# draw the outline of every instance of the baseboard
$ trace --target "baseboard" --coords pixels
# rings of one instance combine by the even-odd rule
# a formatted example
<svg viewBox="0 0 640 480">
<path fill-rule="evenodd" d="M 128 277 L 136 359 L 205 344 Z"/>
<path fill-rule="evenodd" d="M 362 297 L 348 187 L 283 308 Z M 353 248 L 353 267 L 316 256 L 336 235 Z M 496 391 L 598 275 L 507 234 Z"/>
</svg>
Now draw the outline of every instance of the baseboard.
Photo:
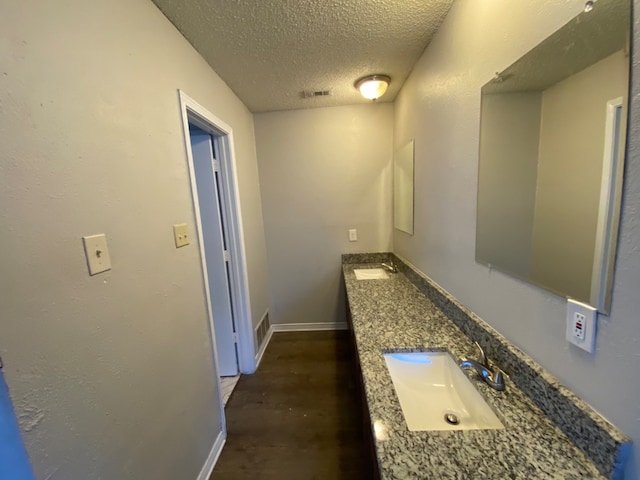
<svg viewBox="0 0 640 480">
<path fill-rule="evenodd" d="M 273 326 L 271 327 L 270 327 L 262 344 L 259 350 L 256 355 L 256 359 L 255 363 L 256 365 L 256 369 L 258 368 L 265 352 L 267 347 L 274 332 Z"/>
<path fill-rule="evenodd" d="M 348 326 L 347 323 L 341 323 L 333 322 L 321 323 L 301 323 L 279 324 L 272 324 L 271 327 L 274 332 L 282 332 L 305 331 L 315 331 L 338 330 L 347 330 Z"/>
<path fill-rule="evenodd" d="M 226 441 L 226 436 L 223 431 L 221 431 L 215 441 L 203 467 L 202 468 L 200 474 L 198 475 L 197 480 L 209 480 L 212 472 L 223 449 L 224 445 Z"/>
</svg>

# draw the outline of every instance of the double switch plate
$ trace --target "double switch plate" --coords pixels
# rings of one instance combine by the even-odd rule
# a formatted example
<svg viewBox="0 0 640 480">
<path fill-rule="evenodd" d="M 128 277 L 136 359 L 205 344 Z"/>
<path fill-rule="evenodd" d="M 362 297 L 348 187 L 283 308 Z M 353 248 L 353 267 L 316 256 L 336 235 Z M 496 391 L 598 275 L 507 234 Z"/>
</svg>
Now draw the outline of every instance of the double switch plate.
<svg viewBox="0 0 640 480">
<path fill-rule="evenodd" d="M 111 269 L 111 261 L 105 233 L 82 237 L 85 254 L 90 275 L 92 276 Z M 187 224 L 177 224 L 173 226 L 176 249 L 189 244 L 190 240 Z"/>
</svg>

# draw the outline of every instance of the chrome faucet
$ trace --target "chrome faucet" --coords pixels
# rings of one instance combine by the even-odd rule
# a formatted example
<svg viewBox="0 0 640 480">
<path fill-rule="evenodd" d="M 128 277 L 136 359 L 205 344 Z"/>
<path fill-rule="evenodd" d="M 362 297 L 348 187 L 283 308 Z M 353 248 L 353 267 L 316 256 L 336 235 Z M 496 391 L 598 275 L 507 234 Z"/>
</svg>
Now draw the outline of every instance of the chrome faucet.
<svg viewBox="0 0 640 480">
<path fill-rule="evenodd" d="M 388 271 L 392 273 L 397 273 L 398 271 L 396 265 L 392 262 L 394 261 L 390 260 L 389 263 L 382 262 L 381 265 L 384 268 Z"/>
<path fill-rule="evenodd" d="M 493 372 L 484 351 L 477 341 L 475 342 L 480 354 L 479 360 L 475 360 L 464 358 L 462 358 L 459 364 L 460 368 L 471 368 L 475 370 L 489 386 L 497 390 L 501 391 L 505 390 L 504 373 L 497 366 Z"/>
</svg>

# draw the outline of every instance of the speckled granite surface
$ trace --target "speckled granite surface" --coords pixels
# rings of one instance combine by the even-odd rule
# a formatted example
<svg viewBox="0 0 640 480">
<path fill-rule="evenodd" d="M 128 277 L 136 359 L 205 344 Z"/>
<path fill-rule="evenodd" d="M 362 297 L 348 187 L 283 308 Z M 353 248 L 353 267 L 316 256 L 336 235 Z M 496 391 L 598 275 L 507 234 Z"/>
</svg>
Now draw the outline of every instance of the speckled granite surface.
<svg viewBox="0 0 640 480">
<path fill-rule="evenodd" d="M 354 330 L 382 479 L 569 479 L 616 478 L 616 463 L 621 461 L 625 443 L 630 440 L 573 395 L 533 361 L 507 342 L 485 323 L 459 305 L 452 297 L 409 266 L 396 258 L 400 272 L 386 280 L 355 280 L 354 268 L 379 267 L 379 264 L 351 263 L 357 256 L 343 259 L 343 269 Z M 506 392 L 497 392 L 468 373 L 479 391 L 498 414 L 505 426 L 504 430 L 409 432 L 384 361 L 383 351 L 447 349 L 456 357 L 475 356 L 475 347 L 463 330 L 487 349 L 489 355 L 511 375 Z M 581 449 L 584 443 L 599 443 L 599 448 Z M 559 427 L 556 421 L 573 424 L 573 428 Z M 534 399 L 527 394 L 532 391 L 538 396 Z"/>
<path fill-rule="evenodd" d="M 397 257 L 392 254 L 385 252 L 379 252 L 375 253 L 364 253 L 342 254 L 342 264 L 362 264 L 375 263 L 386 262 L 393 257 L 394 261 Z"/>
</svg>

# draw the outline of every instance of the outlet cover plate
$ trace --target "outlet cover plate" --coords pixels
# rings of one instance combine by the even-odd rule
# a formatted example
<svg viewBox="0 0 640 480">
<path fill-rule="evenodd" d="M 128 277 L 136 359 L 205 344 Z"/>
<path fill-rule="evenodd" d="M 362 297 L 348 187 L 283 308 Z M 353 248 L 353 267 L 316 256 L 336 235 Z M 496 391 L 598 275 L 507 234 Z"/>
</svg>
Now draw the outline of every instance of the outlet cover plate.
<svg viewBox="0 0 640 480">
<path fill-rule="evenodd" d="M 568 342 L 588 352 L 593 353 L 595 349 L 595 342 L 597 326 L 597 309 L 591 306 L 572 299 L 567 299 L 566 338 Z"/>
<path fill-rule="evenodd" d="M 190 241 L 188 232 L 188 228 L 187 224 L 176 224 L 173 226 L 175 243 L 176 249 L 184 246 L 189 245 Z"/>
<path fill-rule="evenodd" d="M 83 237 L 83 243 L 89 272 L 91 276 L 107 271 L 111 269 L 111 262 L 105 234 L 97 234 Z"/>
</svg>

